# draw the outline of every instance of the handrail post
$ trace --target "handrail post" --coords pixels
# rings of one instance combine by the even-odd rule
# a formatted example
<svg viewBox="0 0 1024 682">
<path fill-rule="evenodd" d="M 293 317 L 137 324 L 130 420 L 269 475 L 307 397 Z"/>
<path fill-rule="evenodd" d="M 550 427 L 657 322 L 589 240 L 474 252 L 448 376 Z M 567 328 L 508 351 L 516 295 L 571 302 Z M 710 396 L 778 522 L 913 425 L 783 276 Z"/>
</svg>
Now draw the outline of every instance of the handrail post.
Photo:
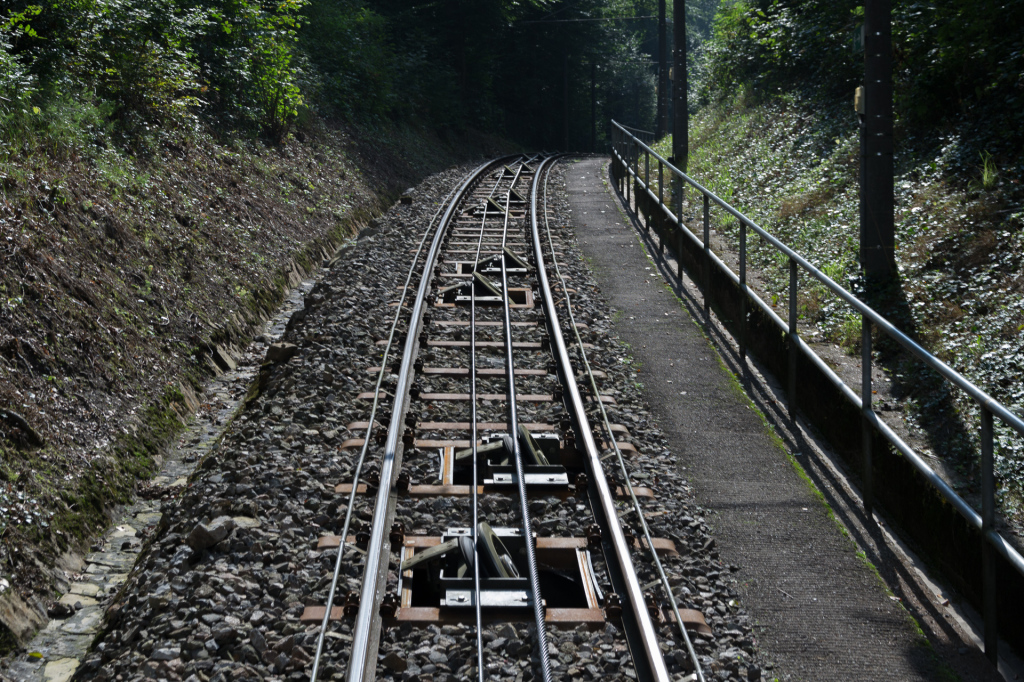
<svg viewBox="0 0 1024 682">
<path fill-rule="evenodd" d="M 648 194 L 650 191 L 650 155 L 647 149 L 643 149 L 644 159 L 644 192 L 643 196 L 645 205 L 648 203 Z M 651 230 L 651 212 L 647 209 L 644 222 L 647 233 L 650 234 Z M 637 200 L 637 212 L 639 215 L 640 209 L 639 194 Z"/>
<path fill-rule="evenodd" d="M 993 664 L 998 664 L 998 634 L 997 615 L 996 566 L 994 550 L 987 536 L 994 529 L 995 511 L 995 486 L 993 456 L 993 414 L 986 406 L 981 405 L 981 480 L 982 508 L 982 540 L 984 642 L 985 654 Z"/>
<path fill-rule="evenodd" d="M 658 192 L 659 204 L 659 209 L 657 219 L 659 221 L 663 220 L 664 213 L 662 209 L 664 208 L 664 190 L 663 192 L 664 165 L 660 158 L 658 160 L 658 176 L 659 188 Z M 665 246 L 665 234 L 664 231 L 659 236 L 659 249 L 660 255 L 664 256 Z"/>
<path fill-rule="evenodd" d="M 739 250 L 739 275 L 741 295 L 740 298 L 740 320 L 738 330 L 738 339 L 741 362 L 745 364 L 746 354 L 746 345 L 747 333 L 746 329 L 747 319 L 747 293 L 746 260 L 746 246 L 747 226 L 744 221 L 740 221 Z"/>
<path fill-rule="evenodd" d="M 672 187 L 679 187 L 678 196 L 678 209 L 676 213 L 676 237 L 682 242 L 683 237 L 682 233 L 683 221 L 683 209 L 682 188 L 684 183 L 681 177 L 677 177 L 673 172 L 673 178 Z M 682 263 L 682 247 L 678 247 L 676 256 L 677 260 L 677 276 L 680 282 L 680 287 L 682 287 L 683 264 Z"/>
<path fill-rule="evenodd" d="M 633 172 L 633 141 L 627 137 L 626 143 L 627 147 L 627 172 L 626 177 L 627 185 L 626 190 L 627 210 L 631 210 L 631 198 L 633 186 L 633 182 L 632 178 Z"/>
<path fill-rule="evenodd" d="M 872 412 L 872 354 L 871 321 L 866 315 L 862 315 L 861 361 L 862 365 L 862 441 L 863 471 L 862 480 L 863 489 L 862 494 L 864 511 L 868 520 L 872 520 L 873 494 L 872 429 L 869 416 Z"/>
<path fill-rule="evenodd" d="M 705 258 L 704 263 L 704 310 L 705 318 L 710 320 L 711 272 L 712 263 L 710 249 L 710 199 L 708 195 L 702 193 L 703 197 L 703 234 Z"/>
<path fill-rule="evenodd" d="M 789 288 L 789 348 L 788 383 L 789 415 L 792 421 L 796 421 L 796 393 L 798 346 L 797 318 L 798 308 L 798 293 L 797 289 L 798 281 L 798 265 L 795 259 L 789 258 L 790 279 Z"/>
</svg>

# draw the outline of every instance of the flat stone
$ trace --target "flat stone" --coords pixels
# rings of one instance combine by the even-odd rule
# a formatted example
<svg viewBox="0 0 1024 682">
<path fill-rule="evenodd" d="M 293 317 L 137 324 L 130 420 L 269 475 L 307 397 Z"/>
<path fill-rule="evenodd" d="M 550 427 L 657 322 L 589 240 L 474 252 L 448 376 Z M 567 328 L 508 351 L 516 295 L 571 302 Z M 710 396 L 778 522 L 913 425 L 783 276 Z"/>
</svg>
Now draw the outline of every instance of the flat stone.
<svg viewBox="0 0 1024 682">
<path fill-rule="evenodd" d="M 240 528 L 256 528 L 262 524 L 258 519 L 242 516 L 238 516 L 232 518 L 236 526 Z"/>
<path fill-rule="evenodd" d="M 237 364 L 230 354 L 218 345 L 215 349 L 213 354 L 215 362 L 223 369 L 228 370 L 233 370 L 237 368 Z"/>
<path fill-rule="evenodd" d="M 296 354 L 299 348 L 296 345 L 284 342 L 279 342 L 270 345 L 267 350 L 265 358 L 265 362 L 272 363 L 276 363 L 285 362 Z"/>
<path fill-rule="evenodd" d="M 59 602 L 74 607 L 78 604 L 83 608 L 97 605 L 98 601 L 90 597 L 73 593 L 69 593 L 64 595 L 60 598 Z"/>
<path fill-rule="evenodd" d="M 381 662 L 387 668 L 395 672 L 404 672 L 408 668 L 408 664 L 405 658 L 400 655 L 396 652 L 392 651 L 383 658 Z"/>
<path fill-rule="evenodd" d="M 67 620 L 61 627 L 62 631 L 72 634 L 92 634 L 98 631 L 103 617 L 103 612 L 99 609 L 84 609 Z"/>
<path fill-rule="evenodd" d="M 46 682 L 67 682 L 72 677 L 79 667 L 80 661 L 74 658 L 64 658 L 47 662 L 43 671 L 43 676 Z"/>
<path fill-rule="evenodd" d="M 194 527 L 187 540 L 188 545 L 196 550 L 201 550 L 209 548 L 224 539 L 235 528 L 235 521 L 230 517 L 226 516 L 222 516 L 215 519 L 208 524 L 200 523 Z"/>
<path fill-rule="evenodd" d="M 178 658 L 180 655 L 180 648 L 176 647 L 167 647 L 165 648 L 161 648 L 154 650 L 151 656 L 151 660 L 162 661 L 169 661 Z"/>
<path fill-rule="evenodd" d="M 144 526 L 148 526 L 158 524 L 163 514 L 159 512 L 141 512 L 135 515 L 135 519 Z"/>
<path fill-rule="evenodd" d="M 122 524 L 117 526 L 108 533 L 107 537 L 116 539 L 119 538 L 128 538 L 126 537 L 135 538 L 138 529 L 126 524 Z"/>
<path fill-rule="evenodd" d="M 129 568 L 134 564 L 135 558 L 133 555 L 129 555 L 118 552 L 96 552 L 86 556 L 86 561 L 92 564 L 98 564 L 109 567 L 116 568 Z"/>
</svg>

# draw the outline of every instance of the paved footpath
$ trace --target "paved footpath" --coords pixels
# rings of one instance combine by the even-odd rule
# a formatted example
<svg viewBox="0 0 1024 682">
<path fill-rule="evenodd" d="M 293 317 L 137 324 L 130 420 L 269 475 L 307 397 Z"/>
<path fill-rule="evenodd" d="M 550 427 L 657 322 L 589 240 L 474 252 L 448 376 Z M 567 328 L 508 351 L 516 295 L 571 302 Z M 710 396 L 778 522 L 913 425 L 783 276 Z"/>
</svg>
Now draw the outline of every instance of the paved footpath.
<svg viewBox="0 0 1024 682">
<path fill-rule="evenodd" d="M 672 448 L 686 469 L 700 504 L 706 508 L 723 561 L 739 565 L 737 589 L 745 606 L 754 618 L 761 648 L 776 667 L 766 675 L 784 680 L 944 680 L 936 657 L 906 612 L 888 596 L 878 575 L 857 556 L 857 547 L 846 537 L 768 431 L 735 380 L 723 368 L 715 350 L 666 285 L 602 180 L 603 159 L 587 159 L 569 167 L 568 189 L 579 241 L 611 306 L 619 311 L 614 330 L 642 364 L 639 373 L 647 398 Z"/>
</svg>

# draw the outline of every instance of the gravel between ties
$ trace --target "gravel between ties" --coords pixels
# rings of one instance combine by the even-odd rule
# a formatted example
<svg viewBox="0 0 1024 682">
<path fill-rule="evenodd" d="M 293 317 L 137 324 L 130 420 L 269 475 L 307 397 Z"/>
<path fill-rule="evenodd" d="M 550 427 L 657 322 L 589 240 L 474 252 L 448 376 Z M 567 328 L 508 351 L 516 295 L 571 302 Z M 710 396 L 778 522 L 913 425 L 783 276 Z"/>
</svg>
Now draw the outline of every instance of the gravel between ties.
<svg viewBox="0 0 1024 682">
<path fill-rule="evenodd" d="M 412 205 L 396 204 L 347 248 L 308 295 L 305 310 L 294 315 L 284 340 L 298 346 L 296 356 L 271 368 L 260 393 L 236 418 L 218 449 L 205 459 L 180 499 L 164 504 L 160 533 L 143 552 L 125 587 L 113 600 L 106 629 L 78 677 L 94 680 L 164 678 L 169 680 L 306 679 L 319 628 L 298 622 L 304 606 L 324 603 L 336 554 L 314 550 L 318 536 L 340 532 L 346 496 L 334 492 L 334 484 L 350 481 L 357 450 L 340 450 L 341 441 L 354 436 L 345 426 L 368 417 L 370 403 L 355 396 L 372 389 L 376 376 L 367 370 L 380 364 L 376 341 L 386 335 L 411 256 L 438 204 L 467 172 L 460 167 L 432 176 L 414 191 Z M 694 640 L 709 679 L 759 680 L 762 666 L 748 619 L 737 603 L 730 568 L 719 563 L 702 509 L 694 504 L 685 480 L 643 402 L 627 349 L 610 336 L 610 315 L 575 244 L 564 188 L 564 168 L 558 165 L 550 182 L 549 204 L 562 271 L 570 278 L 577 319 L 589 325 L 583 334 L 591 364 L 609 374 L 599 385 L 618 402 L 608 408 L 613 423 L 626 424 L 638 453 L 628 463 L 634 484 L 655 488 L 656 498 L 643 504 L 654 537 L 672 538 L 682 555 L 662 559 L 681 607 L 702 610 L 715 635 Z M 413 681 L 466 679 L 475 669 L 473 626 L 392 627 L 382 638 L 377 678 Z M 562 680 L 629 679 L 635 676 L 620 628 L 610 624 L 601 629 L 549 629 L 552 664 Z M 484 630 L 489 679 L 532 680 L 530 626 L 498 623 Z M 468 500 L 400 500 L 396 514 L 409 533 L 440 534 L 458 517 L 468 526 Z M 542 535 L 583 536 L 590 514 L 575 499 L 532 499 L 536 530 Z M 345 620 L 331 625 L 321 679 L 341 679 L 347 662 L 351 630 Z M 686 650 L 673 626 L 661 626 L 662 648 L 675 679 L 688 678 Z M 514 500 L 489 495 L 482 500 L 482 517 L 494 525 L 517 524 Z M 361 554 L 353 552 L 354 564 L 346 561 L 338 591 L 357 590 L 362 576 Z M 634 553 L 642 586 L 664 602 L 653 570 L 641 552 Z M 414 482 L 433 483 L 432 457 L 405 458 Z M 372 514 L 372 496 L 358 496 L 351 533 L 366 529 Z M 561 407 L 553 405 L 523 416 L 524 421 L 556 420 Z M 462 405 L 451 403 L 452 414 L 430 414 L 434 421 L 465 419 Z M 456 357 L 441 356 L 431 364 L 455 367 Z M 381 453 L 375 445 L 367 456 L 373 471 Z M 623 524 L 639 530 L 622 502 Z M 396 580 L 396 555 L 392 555 L 390 582 Z M 608 463 L 609 479 L 619 476 Z M 526 381 L 519 390 L 536 390 Z"/>
</svg>

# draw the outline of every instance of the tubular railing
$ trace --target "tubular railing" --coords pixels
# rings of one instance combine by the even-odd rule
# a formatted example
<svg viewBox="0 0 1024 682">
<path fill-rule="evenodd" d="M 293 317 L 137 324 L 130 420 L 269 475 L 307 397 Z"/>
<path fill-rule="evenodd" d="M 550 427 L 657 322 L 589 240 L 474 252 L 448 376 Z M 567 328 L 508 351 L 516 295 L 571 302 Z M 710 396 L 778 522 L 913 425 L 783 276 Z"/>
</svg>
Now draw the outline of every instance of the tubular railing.
<svg viewBox="0 0 1024 682">
<path fill-rule="evenodd" d="M 1024 558 L 995 529 L 995 485 L 993 455 L 993 417 L 997 418 L 1020 435 L 1024 435 L 1024 420 L 914 341 L 885 318 L 761 227 L 666 160 L 624 126 L 612 120 L 612 156 L 626 173 L 625 196 L 628 202 L 632 191 L 645 193 L 671 225 L 703 251 L 709 264 L 713 265 L 741 289 L 740 351 L 745 354 L 746 303 L 753 303 L 784 333 L 789 343 L 787 387 L 789 416 L 794 419 L 796 410 L 797 366 L 800 354 L 806 357 L 862 415 L 863 505 L 870 518 L 873 495 L 871 481 L 872 475 L 871 429 L 877 431 L 909 462 L 970 525 L 982 533 L 982 574 L 985 653 L 994 663 L 997 659 L 998 632 L 996 622 L 996 576 L 994 551 L 1003 557 L 1020 575 L 1024 576 Z M 981 414 L 981 487 L 982 509 L 980 514 L 960 496 L 903 440 L 872 410 L 872 325 L 978 403 Z M 798 334 L 798 283 L 801 270 L 819 282 L 862 315 L 862 383 L 859 397 L 807 344 Z M 746 285 L 746 235 L 748 228 L 789 259 L 789 289 L 788 324 Z M 709 239 L 711 202 L 739 221 L 739 274 L 735 273 L 711 251 Z M 667 170 L 674 182 L 681 181 L 699 191 L 703 199 L 703 241 L 692 233 L 682 221 L 682 192 L 677 193 L 678 203 L 675 213 L 666 202 L 664 175 Z M 705 312 L 709 307 L 711 267 L 705 267 L 703 281 Z M 657 192 L 652 190 L 651 175 L 652 158 L 657 164 Z"/>
</svg>

